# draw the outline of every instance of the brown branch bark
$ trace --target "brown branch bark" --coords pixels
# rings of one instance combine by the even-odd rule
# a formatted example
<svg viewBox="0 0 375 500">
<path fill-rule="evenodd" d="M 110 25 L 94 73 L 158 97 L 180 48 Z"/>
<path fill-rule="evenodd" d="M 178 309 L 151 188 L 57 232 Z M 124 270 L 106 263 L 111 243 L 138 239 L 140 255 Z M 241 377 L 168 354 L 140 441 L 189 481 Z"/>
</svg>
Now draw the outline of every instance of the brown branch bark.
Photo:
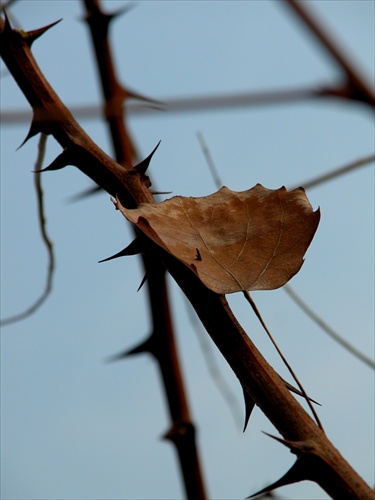
<svg viewBox="0 0 375 500">
<path fill-rule="evenodd" d="M 216 111 L 257 106 L 289 104 L 316 99 L 329 98 L 365 105 L 367 102 L 352 98 L 348 93 L 348 88 L 346 83 L 333 86 L 323 84 L 291 89 L 260 91 L 248 91 L 213 95 L 209 94 L 177 97 L 163 97 L 157 100 L 161 104 L 153 105 L 134 102 L 127 105 L 122 111 L 130 116 L 160 116 L 160 113 L 192 113 L 203 110 L 208 111 Z M 101 114 L 101 109 L 95 105 L 75 106 L 70 108 L 77 119 L 97 119 Z M 2 123 L 12 125 L 29 121 L 29 115 L 27 111 L 14 111 L 2 111 L 1 116 Z M 110 115 L 113 106 L 107 106 L 106 115 Z M 113 113 L 118 114 L 119 108 Z"/>
<path fill-rule="evenodd" d="M 153 326 L 151 335 L 142 345 L 144 352 L 148 352 L 156 358 L 162 377 L 163 384 L 172 424 L 166 435 L 175 446 L 177 451 L 186 494 L 189 499 L 195 500 L 207 498 L 195 438 L 195 429 L 191 417 L 175 342 L 175 337 L 169 302 L 167 285 L 165 278 L 165 269 L 161 262 L 148 256 L 142 256 L 147 280 L 151 315 Z M 105 115 L 117 161 L 128 169 L 133 167 L 136 157 L 135 147 L 125 124 L 122 106 L 128 95 L 127 91 L 119 84 L 114 65 L 108 34 L 108 30 L 112 16 L 102 11 L 99 0 L 84 0 L 86 12 L 86 20 L 89 26 L 97 63 L 105 104 Z"/>
<path fill-rule="evenodd" d="M 346 80 L 345 84 L 340 91 L 341 97 L 345 97 L 363 102 L 375 108 L 375 97 L 374 93 L 355 67 L 353 63 L 341 49 L 334 39 L 327 32 L 322 25 L 309 9 L 306 2 L 302 2 L 297 0 L 286 0 L 282 3 L 289 7 L 292 11 L 311 33 L 326 52 L 340 68 Z"/>
<path fill-rule="evenodd" d="M 280 378 L 259 352 L 234 317 L 224 296 L 213 293 L 203 285 L 190 269 L 149 241 L 143 240 L 143 250 L 146 255 L 162 261 L 189 299 L 208 332 L 238 378 L 247 395 L 256 403 L 284 437 L 281 441 L 299 457 L 289 473 L 289 480 L 283 484 L 309 479 L 316 482 L 333 498 L 373 499 L 373 492 L 344 459 L 314 422 L 289 392 Z M 98 148 L 78 125 L 46 81 L 29 50 L 32 42 L 30 35 L 14 31 L 1 18 L 0 23 L 0 45 L 1 55 L 16 81 L 33 107 L 43 108 L 46 120 L 41 123 L 34 120 L 31 131 L 33 135 L 42 130 L 53 135 L 65 151 L 50 167 L 59 168 L 69 164 L 73 164 L 109 192 L 118 195 L 123 205 L 131 208 L 142 202 L 153 202 L 146 180 L 136 169 L 126 170 L 115 162 Z"/>
</svg>

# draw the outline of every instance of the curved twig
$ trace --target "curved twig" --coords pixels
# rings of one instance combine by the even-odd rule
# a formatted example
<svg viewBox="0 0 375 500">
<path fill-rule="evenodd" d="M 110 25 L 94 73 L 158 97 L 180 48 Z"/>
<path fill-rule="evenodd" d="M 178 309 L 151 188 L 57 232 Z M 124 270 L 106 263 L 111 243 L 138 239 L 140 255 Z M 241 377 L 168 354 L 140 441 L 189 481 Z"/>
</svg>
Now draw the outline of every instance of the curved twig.
<svg viewBox="0 0 375 500">
<path fill-rule="evenodd" d="M 24 311 L 15 315 L 0 320 L 0 326 L 6 326 L 25 319 L 34 313 L 45 301 L 51 292 L 52 288 L 55 263 L 53 244 L 48 235 L 46 227 L 46 221 L 44 209 L 44 198 L 41 180 L 41 175 L 38 173 L 41 169 L 44 158 L 47 138 L 46 134 L 41 133 L 38 148 L 38 156 L 35 164 L 34 183 L 36 192 L 38 216 L 39 223 L 42 239 L 46 248 L 48 257 L 47 276 L 44 291 L 36 301 L 28 308 Z"/>
<path fill-rule="evenodd" d="M 299 188 L 297 187 L 301 186 L 305 189 L 315 187 L 328 181 L 347 173 L 360 167 L 367 166 L 375 161 L 375 155 L 371 154 L 360 158 L 335 169 L 312 179 L 294 186 L 291 189 Z"/>
<path fill-rule="evenodd" d="M 161 373 L 171 420 L 170 428 L 165 437 L 175 445 L 177 451 L 187 497 L 193 500 L 206 498 L 205 488 L 195 435 L 175 341 L 175 337 L 164 266 L 159 261 L 142 255 L 147 281 L 150 310 L 152 322 L 152 332 L 148 339 L 131 352 L 147 352 L 155 357 Z M 102 11 L 100 0 L 84 0 L 87 15 L 86 20 L 90 29 L 92 42 L 94 47 L 105 104 L 106 114 L 105 118 L 108 126 L 117 162 L 128 169 L 132 168 L 137 161 L 137 156 L 134 144 L 128 130 L 124 119 L 126 115 L 122 113 L 122 105 L 131 94 L 120 84 L 117 77 L 108 35 L 109 22 L 118 14 L 107 14 Z M 143 170 L 138 166 L 138 171 Z"/>
<path fill-rule="evenodd" d="M 275 348 L 283 362 L 297 384 L 311 411 L 320 429 L 324 431 L 323 427 L 319 418 L 312 404 L 312 403 L 305 390 L 291 366 L 280 349 L 277 344 L 265 323 L 254 301 L 250 295 L 248 291 L 242 291 L 246 299 L 251 306 L 254 312 Z"/>
</svg>

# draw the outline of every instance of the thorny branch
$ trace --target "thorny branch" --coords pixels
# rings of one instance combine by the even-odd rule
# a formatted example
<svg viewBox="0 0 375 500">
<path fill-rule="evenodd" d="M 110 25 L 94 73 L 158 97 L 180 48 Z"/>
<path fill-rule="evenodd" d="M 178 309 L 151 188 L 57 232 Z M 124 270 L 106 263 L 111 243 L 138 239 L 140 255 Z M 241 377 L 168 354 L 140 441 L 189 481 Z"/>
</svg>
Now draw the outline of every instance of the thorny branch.
<svg viewBox="0 0 375 500">
<path fill-rule="evenodd" d="M 253 92 L 249 91 L 214 95 L 210 94 L 204 94 L 199 96 L 167 97 L 159 98 L 160 103 L 154 105 L 142 103 L 129 103 L 123 108 L 129 116 L 160 116 L 160 112 L 169 114 L 178 113 L 190 113 L 203 110 L 210 111 L 215 111 L 238 108 L 243 109 L 249 107 L 282 104 L 291 104 L 312 99 L 329 98 L 338 98 L 355 101 L 350 95 L 345 95 L 346 88 L 334 86 L 321 85 L 312 87 L 281 90 L 276 90 Z M 75 105 L 71 110 L 77 119 L 97 119 L 102 113 L 102 109 L 94 105 L 82 106 Z M 25 111 L 5 111 L 1 113 L 2 123 L 10 125 L 29 121 L 29 113 Z M 106 109 L 108 117 L 111 113 L 112 106 Z M 367 102 L 357 101 L 357 103 L 367 104 Z M 113 113 L 118 114 L 119 110 Z"/>
<path fill-rule="evenodd" d="M 338 66 L 341 70 L 343 75 L 343 83 L 342 87 L 338 89 L 337 95 L 346 98 L 360 101 L 370 106 L 375 107 L 375 97 L 374 93 L 362 76 L 359 74 L 358 70 L 343 51 L 339 47 L 334 39 L 327 32 L 323 27 L 321 22 L 318 21 L 309 9 L 307 2 L 303 2 L 296 0 L 286 0 L 280 4 L 288 6 L 311 33 L 326 52 Z"/>
<path fill-rule="evenodd" d="M 370 499 L 374 493 L 344 459 L 289 392 L 280 378 L 259 352 L 236 320 L 224 296 L 213 293 L 183 264 L 148 240 L 142 237 L 142 251 L 151 258 L 160 259 L 189 299 L 209 334 L 237 376 L 249 400 L 258 405 L 285 439 L 276 438 L 298 456 L 290 471 L 276 484 L 287 484 L 308 479 L 316 482 L 330 495 L 335 498 Z M 28 138 L 42 132 L 51 133 L 65 150 L 46 170 L 53 170 L 73 164 L 111 194 L 117 195 L 124 206 L 132 208 L 142 202 L 154 203 L 145 174 L 136 169 L 128 171 L 119 165 L 97 147 L 77 123 L 46 81 L 30 51 L 31 43 L 43 33 L 44 29 L 25 34 L 12 30 L 9 24 L 0 19 L 1 54 L 10 71 L 34 110 L 34 117 Z M 43 111 L 43 120 L 38 120 L 41 107 Z"/>
<path fill-rule="evenodd" d="M 176 348 L 164 266 L 159 261 L 147 256 L 143 256 L 143 262 L 147 278 L 152 322 L 152 333 L 141 345 L 122 356 L 143 352 L 153 355 L 158 363 L 162 378 L 172 422 L 170 430 L 165 434 L 176 447 L 187 497 L 194 500 L 207 498 L 196 445 L 194 425 L 191 420 L 189 408 L 180 365 Z M 113 147 L 117 161 L 129 169 L 133 168 L 136 157 L 135 148 L 129 133 L 125 125 L 122 106 L 130 94 L 126 89 L 119 84 L 114 65 L 108 35 L 108 31 L 111 21 L 116 15 L 105 14 L 101 9 L 99 0 L 85 0 L 86 20 L 90 29 L 100 76 L 105 103 L 106 119 L 112 140 Z"/>
</svg>

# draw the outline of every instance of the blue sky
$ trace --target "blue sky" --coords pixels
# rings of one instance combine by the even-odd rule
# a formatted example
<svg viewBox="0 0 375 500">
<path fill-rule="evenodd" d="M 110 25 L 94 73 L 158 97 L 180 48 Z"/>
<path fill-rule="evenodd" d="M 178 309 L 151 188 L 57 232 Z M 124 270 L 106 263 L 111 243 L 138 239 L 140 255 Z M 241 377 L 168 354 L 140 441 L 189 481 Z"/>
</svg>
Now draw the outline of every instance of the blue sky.
<svg viewBox="0 0 375 500">
<path fill-rule="evenodd" d="M 3 499 L 175 499 L 184 498 L 172 445 L 160 439 L 170 426 L 155 362 L 145 355 L 119 363 L 105 364 L 106 357 L 139 343 L 150 331 L 146 290 L 136 291 L 142 278 L 142 267 L 135 257 L 100 264 L 96 263 L 130 243 L 131 229 L 114 209 L 106 193 L 78 203 L 67 203 L 71 196 L 91 186 L 91 181 L 73 167 L 43 175 L 48 231 L 54 243 L 57 263 L 53 293 L 41 309 L 26 320 L 4 328 L 1 335 L 1 493 Z M 111 38 L 120 80 L 133 89 L 160 100 L 187 96 L 269 90 L 335 83 L 341 74 L 280 1 L 136 2 L 135 8 L 114 22 Z M 216 190 L 195 134 L 203 133 L 224 185 L 234 190 L 245 190 L 259 182 L 268 188 L 294 186 L 374 151 L 374 120 L 371 111 L 358 103 L 313 101 L 227 110 L 129 116 L 129 127 L 142 157 L 162 141 L 149 169 L 155 187 L 177 195 L 204 196 Z M 241 387 L 207 335 L 192 321 L 190 307 L 174 282 L 169 282 L 178 344 L 210 499 L 241 499 L 281 476 L 294 461 L 289 451 L 260 432 L 278 433 L 257 408 L 245 434 L 241 434 L 243 410 Z M 303 266 L 290 284 L 323 319 L 369 357 L 374 357 L 374 299 L 374 164 L 306 191 L 314 208 L 321 207 L 322 219 Z M 308 392 L 323 405 L 318 411 L 329 438 L 368 483 L 374 485 L 374 373 L 337 345 L 302 313 L 282 290 L 252 294 L 272 333 Z M 1 317 L 12 315 L 28 307 L 43 289 L 46 270 L 46 253 L 39 234 L 32 174 L 37 152 L 37 137 L 15 152 L 28 132 L 29 123 L 1 126 Z M 101 96 L 87 27 L 80 21 L 84 11 L 79 1 L 27 1 L 16 2 L 12 8 L 15 20 L 25 29 L 35 29 L 63 17 L 63 21 L 34 44 L 33 53 L 51 84 L 67 106 L 99 105 Z M 374 82 L 374 1 L 308 1 L 369 81 Z M 227 297 L 237 317 L 266 358 L 285 378 L 289 376 L 241 294 Z M 1 111 L 29 110 L 28 104 L 9 75 L 1 78 Z M 203 339 L 238 403 L 230 409 L 210 374 L 201 343 Z M 325 499 L 325 493 L 312 483 L 302 483 L 278 491 L 282 499 Z M 89 134 L 107 153 L 112 154 L 106 127 L 99 119 L 79 121 Z M 49 137 L 45 165 L 53 160 L 61 148 Z M 125 5 L 120 1 L 102 2 L 108 11 Z"/>
</svg>

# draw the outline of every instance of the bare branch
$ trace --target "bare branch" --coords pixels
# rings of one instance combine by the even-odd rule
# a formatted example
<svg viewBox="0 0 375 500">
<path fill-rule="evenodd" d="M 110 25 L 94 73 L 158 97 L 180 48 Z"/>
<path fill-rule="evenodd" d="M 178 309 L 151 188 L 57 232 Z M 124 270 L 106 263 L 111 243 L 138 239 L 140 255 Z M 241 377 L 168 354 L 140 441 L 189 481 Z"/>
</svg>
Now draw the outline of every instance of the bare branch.
<svg viewBox="0 0 375 500">
<path fill-rule="evenodd" d="M 46 221 L 44 209 L 44 198 L 40 172 L 45 154 L 47 135 L 41 134 L 38 147 L 38 155 L 35 165 L 34 182 L 36 193 L 39 223 L 42 239 L 47 250 L 48 258 L 47 276 L 44 290 L 40 297 L 34 302 L 34 304 L 24 311 L 13 316 L 0 320 L 0 326 L 6 326 L 27 318 L 35 312 L 45 301 L 51 292 L 52 291 L 53 277 L 55 267 L 55 263 L 53 245 L 48 235 L 46 225 Z"/>
<path fill-rule="evenodd" d="M 291 188 L 294 189 L 301 186 L 305 189 L 317 186 L 342 175 L 348 173 L 353 170 L 360 168 L 360 167 L 369 165 L 375 161 L 375 155 L 371 154 L 351 162 L 319 176 L 307 181 L 301 183 Z"/>
<path fill-rule="evenodd" d="M 372 490 L 344 459 L 320 429 L 290 393 L 278 375 L 266 361 L 236 320 L 224 296 L 215 293 L 208 289 L 188 267 L 144 236 L 144 253 L 154 259 L 161 260 L 191 302 L 206 329 L 238 378 L 243 388 L 276 427 L 283 437 L 281 441 L 297 455 L 302 475 L 297 480 L 309 479 L 316 482 L 330 495 L 335 498 L 367 499 L 373 496 Z M 148 189 L 149 185 L 135 169 L 127 171 L 100 150 L 76 122 L 45 79 L 31 54 L 27 38 L 12 30 L 9 24 L 0 18 L 0 53 L 32 107 L 45 106 L 49 119 L 41 131 L 51 133 L 65 149 L 67 155 L 59 163 L 73 164 L 109 192 L 118 195 L 122 205 L 133 208 L 140 203 L 154 203 L 153 198 Z"/>
<path fill-rule="evenodd" d="M 371 88 L 360 74 L 358 70 L 353 63 L 323 26 L 321 21 L 316 18 L 310 10 L 306 2 L 302 2 L 297 0 L 285 0 L 282 4 L 290 7 L 300 20 L 315 38 L 316 41 L 324 48 L 326 52 L 341 69 L 347 80 L 346 84 L 346 97 L 350 99 L 357 99 L 375 108 L 375 96 Z M 345 96 L 344 90 L 343 96 Z"/>
<path fill-rule="evenodd" d="M 284 288 L 285 291 L 303 311 L 333 339 L 352 354 L 352 355 L 356 357 L 371 368 L 375 370 L 375 362 L 371 359 L 362 353 L 355 347 L 348 342 L 340 335 L 334 330 L 318 315 L 307 305 L 293 289 L 290 285 L 285 285 Z"/>
<path fill-rule="evenodd" d="M 176 346 L 175 337 L 164 266 L 157 260 L 143 254 L 142 258 L 145 269 L 153 331 L 147 340 L 146 347 L 151 347 L 148 352 L 155 357 L 161 373 L 163 386 L 171 419 L 171 427 L 167 435 L 177 450 L 187 498 L 204 500 L 206 496 L 202 470 L 200 465 L 194 430 Z M 122 103 L 136 94 L 131 94 L 118 82 L 108 32 L 113 15 L 102 12 L 100 0 L 84 0 L 87 15 L 86 20 L 90 29 L 92 43 L 94 47 L 106 110 L 106 120 L 109 130 L 117 162 L 134 171 L 144 178 L 150 161 L 158 146 L 153 151 L 144 161 L 135 166 L 137 158 L 136 149 L 124 120 L 125 116 L 122 111 Z M 142 352 L 147 352 L 146 348 Z"/>
<path fill-rule="evenodd" d="M 317 85 L 312 87 L 259 92 L 241 92 L 215 95 L 207 94 L 194 96 L 168 97 L 157 99 L 158 104 L 129 102 L 120 108 L 113 103 L 106 108 L 106 117 L 117 116 L 121 113 L 127 113 L 131 116 L 157 116 L 161 113 L 188 113 L 205 110 L 210 111 L 215 111 L 265 105 L 286 104 L 320 98 L 347 98 L 347 87 L 343 85 L 331 86 Z M 103 110 L 101 106 L 91 105 L 89 106 L 75 106 L 70 108 L 73 115 L 78 119 L 97 119 L 103 117 Z M 0 116 L 3 124 L 11 125 L 30 121 L 30 113 L 23 111 L 2 111 Z"/>
</svg>

